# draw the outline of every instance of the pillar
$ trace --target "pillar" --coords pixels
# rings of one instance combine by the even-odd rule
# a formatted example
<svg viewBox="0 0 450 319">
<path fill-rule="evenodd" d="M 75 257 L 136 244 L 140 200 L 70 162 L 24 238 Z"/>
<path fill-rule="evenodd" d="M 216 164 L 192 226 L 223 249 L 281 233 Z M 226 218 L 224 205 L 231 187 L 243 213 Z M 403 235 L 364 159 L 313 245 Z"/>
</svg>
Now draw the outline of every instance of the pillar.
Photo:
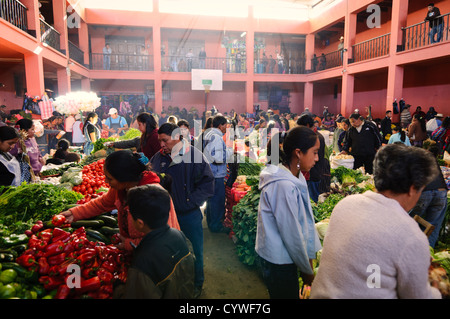
<svg viewBox="0 0 450 319">
<path fill-rule="evenodd" d="M 249 113 L 253 113 L 254 111 L 253 107 L 254 103 L 254 83 L 252 80 L 248 80 L 247 82 L 246 80 L 246 112 Z"/>
<path fill-rule="evenodd" d="M 71 80 L 70 71 L 69 67 L 66 68 L 62 67 L 57 69 L 57 79 L 58 91 L 58 95 L 64 95 L 70 92 L 71 90 Z"/>
<path fill-rule="evenodd" d="M 89 78 L 87 78 L 83 77 L 81 80 L 81 90 L 86 92 L 90 92 L 91 90 L 91 82 Z"/>
<path fill-rule="evenodd" d="M 53 9 L 54 23 L 53 27 L 60 33 L 60 50 L 68 55 L 68 42 L 67 19 L 67 14 L 66 1 L 53 1 Z"/>
<path fill-rule="evenodd" d="M 43 59 L 41 55 L 36 54 L 32 53 L 24 54 L 25 73 L 26 79 L 26 92 L 31 96 L 42 96 L 45 91 Z"/>
<path fill-rule="evenodd" d="M 393 104 L 395 98 L 399 102 L 402 97 L 403 88 L 404 68 L 403 66 L 395 65 L 390 65 L 388 71 L 387 95 L 386 100 L 386 110 L 393 110 Z M 400 114 L 392 114 L 392 122 L 400 122 Z"/>
<path fill-rule="evenodd" d="M 408 13 L 408 4 L 409 0 L 396 0 L 398 1 L 393 1 L 392 5 L 391 24 L 390 46 L 389 48 L 391 56 L 396 54 L 398 47 L 403 45 L 403 32 L 401 28 L 406 26 Z"/>
<path fill-rule="evenodd" d="M 347 11 L 345 19 L 344 34 L 344 49 L 348 49 L 344 52 L 344 58 L 343 65 L 344 69 L 347 67 L 348 63 L 348 59 L 352 59 L 353 57 L 353 50 L 352 45 L 356 44 L 355 43 L 356 32 L 357 26 L 357 14 L 348 12 Z"/>
<path fill-rule="evenodd" d="M 315 34 L 309 34 L 306 36 L 305 45 L 305 70 L 311 70 L 312 65 L 311 64 L 311 60 L 313 57 L 315 50 Z"/>
<path fill-rule="evenodd" d="M 248 14 L 248 27 L 246 35 L 246 113 L 253 113 L 254 111 L 254 65 L 255 58 L 254 55 L 254 29 L 253 25 L 254 21 L 253 16 L 253 7 L 250 4 Z"/>
<path fill-rule="evenodd" d="M 343 116 L 348 117 L 354 110 L 354 75 L 348 73 L 346 69 L 348 65 L 348 59 L 352 59 L 353 56 L 352 47 L 355 43 L 356 32 L 357 22 L 357 13 L 346 12 L 345 20 L 344 33 L 344 49 L 348 49 L 344 53 L 344 57 L 342 75 L 342 81 L 341 104 L 341 112 L 340 112 Z"/>
<path fill-rule="evenodd" d="M 304 109 L 308 107 L 311 112 L 313 111 L 313 93 L 314 83 L 312 82 L 305 82 L 304 85 Z M 300 114 L 301 112 L 301 110 L 297 110 L 297 113 Z"/>
<path fill-rule="evenodd" d="M 153 48 L 154 70 L 155 78 L 154 82 L 155 98 L 155 113 L 161 114 L 162 108 L 162 91 L 161 68 L 161 33 L 159 15 L 159 0 L 153 0 L 153 12 L 154 22 L 152 31 L 153 39 Z"/>
<path fill-rule="evenodd" d="M 21 1 L 27 8 L 26 14 L 27 12 L 28 31 L 32 34 L 38 39 L 40 39 L 41 35 L 40 29 L 39 12 L 39 1 L 37 0 L 25 0 Z"/>
<path fill-rule="evenodd" d="M 403 44 L 403 32 L 401 28 L 406 26 L 408 13 L 408 0 L 399 0 L 393 2 L 392 8 L 391 27 L 390 46 L 389 48 L 391 57 L 388 74 L 387 92 L 385 110 L 393 110 L 393 103 L 396 98 L 398 102 L 402 97 L 403 87 L 404 67 L 396 64 L 395 56 L 399 47 L 400 49 Z M 400 118 L 400 114 L 392 114 L 392 122 L 399 122 Z"/>
<path fill-rule="evenodd" d="M 349 74 L 345 71 L 342 77 L 342 86 L 341 109 L 340 113 L 345 117 L 347 117 L 354 112 L 354 76 L 353 74 Z"/>
<path fill-rule="evenodd" d="M 84 63 L 85 65 L 89 65 L 89 43 L 88 26 L 86 22 L 84 21 L 80 21 L 80 26 L 78 32 L 79 43 L 79 47 L 84 53 Z"/>
</svg>

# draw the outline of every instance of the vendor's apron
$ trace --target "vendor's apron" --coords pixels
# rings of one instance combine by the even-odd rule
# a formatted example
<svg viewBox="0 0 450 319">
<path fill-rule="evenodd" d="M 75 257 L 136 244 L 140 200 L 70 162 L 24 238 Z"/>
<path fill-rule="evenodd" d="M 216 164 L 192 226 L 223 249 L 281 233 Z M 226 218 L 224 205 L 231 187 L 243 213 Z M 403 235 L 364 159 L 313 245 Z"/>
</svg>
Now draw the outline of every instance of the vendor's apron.
<svg viewBox="0 0 450 319">
<path fill-rule="evenodd" d="M 14 186 L 19 186 L 21 183 L 21 172 L 20 165 L 18 161 L 15 157 L 10 155 L 12 157 L 9 161 L 2 153 L 0 156 L 0 162 L 4 164 L 7 169 L 10 173 L 14 174 L 15 177 L 11 185 Z"/>
<path fill-rule="evenodd" d="M 88 125 L 87 124 L 84 130 L 84 134 L 86 139 L 83 150 L 84 150 L 84 154 L 89 155 L 90 155 L 94 148 L 94 145 L 88 133 L 87 128 Z M 98 127 L 91 123 L 89 124 L 93 125 L 96 131 L 96 136 L 99 137 L 101 136 L 101 133 Z"/>
<path fill-rule="evenodd" d="M 117 132 L 120 127 L 121 129 L 121 121 L 122 117 L 120 116 L 116 119 L 117 121 L 117 123 L 113 123 L 113 120 L 114 119 L 110 118 L 110 123 L 111 124 L 110 129 L 114 129 Z M 117 135 L 121 136 L 124 135 L 124 132 L 122 131 Z M 109 136 L 114 135 L 111 133 L 109 133 Z"/>
</svg>

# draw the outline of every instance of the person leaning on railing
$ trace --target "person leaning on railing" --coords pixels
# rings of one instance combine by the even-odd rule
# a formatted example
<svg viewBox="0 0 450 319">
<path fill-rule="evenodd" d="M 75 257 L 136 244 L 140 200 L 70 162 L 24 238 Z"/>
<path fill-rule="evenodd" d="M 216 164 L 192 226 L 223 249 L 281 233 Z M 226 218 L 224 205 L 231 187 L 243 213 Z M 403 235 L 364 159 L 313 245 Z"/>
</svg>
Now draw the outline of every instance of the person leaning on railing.
<svg viewBox="0 0 450 319">
<path fill-rule="evenodd" d="M 441 41 L 444 28 L 444 20 L 442 16 L 441 15 L 439 8 L 435 7 L 434 3 L 430 3 L 427 7 L 428 11 L 427 15 L 424 20 L 429 22 L 430 31 L 429 34 L 430 44 L 439 42 Z M 436 41 L 435 38 L 436 34 L 437 36 Z"/>
</svg>

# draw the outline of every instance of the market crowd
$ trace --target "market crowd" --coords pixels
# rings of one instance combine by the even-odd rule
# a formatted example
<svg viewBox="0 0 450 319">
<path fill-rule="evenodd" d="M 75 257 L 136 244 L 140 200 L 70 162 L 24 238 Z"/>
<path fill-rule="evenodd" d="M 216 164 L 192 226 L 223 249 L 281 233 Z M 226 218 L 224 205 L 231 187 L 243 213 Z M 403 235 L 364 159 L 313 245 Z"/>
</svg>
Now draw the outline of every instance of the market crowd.
<svg viewBox="0 0 450 319">
<path fill-rule="evenodd" d="M 106 114 L 89 113 L 64 116 L 57 113 L 45 122 L 23 118 L 13 123 L 0 123 L 0 184 L 17 186 L 38 179 L 43 166 L 78 161 L 92 153 L 94 143 L 102 138 L 123 136 L 130 128 L 138 129 L 142 136 L 127 140 L 108 141 L 105 146 L 116 150 L 106 157 L 104 172 L 110 188 L 105 195 L 62 213 L 70 222 L 118 209 L 122 240 L 120 247 L 135 253 L 129 279 L 120 296 L 129 298 L 200 297 L 203 284 L 203 216 L 211 232 L 231 232 L 223 223 L 226 212 L 226 186 L 232 185 L 237 177 L 236 159 L 239 154 L 257 160 L 261 150 L 267 150 L 267 162 L 260 175 L 261 200 L 259 204 L 255 250 L 260 258 L 259 264 L 271 298 L 299 298 L 298 270 L 306 284 L 311 285 L 311 298 L 440 298 L 440 292 L 428 282 L 429 246 L 434 247 L 447 209 L 447 184 L 443 177 L 438 161 L 445 157 L 450 146 L 450 117 L 445 117 L 431 106 L 426 114 L 419 105 L 414 109 L 402 99 L 381 119 L 373 119 L 371 114 L 361 114 L 358 109 L 348 117 L 330 113 L 325 106 L 322 114 L 314 114 L 307 109 L 300 114 L 281 113 L 269 109 L 252 114 L 222 113 L 214 107 L 201 115 L 176 108 L 157 114 L 145 111 L 133 115 L 123 114 L 111 107 Z M 311 200 L 317 202 L 320 194 L 329 192 L 331 183 L 330 160 L 335 155 L 352 155 L 354 167 L 374 176 L 376 191 L 346 197 L 334 209 L 323 247 L 315 228 Z M 369 289 L 366 283 L 368 265 L 379 266 L 383 289 Z M 428 239 L 413 219 L 417 214 L 436 227 Z M 312 261 L 322 249 L 321 265 L 317 274 L 313 274 Z M 165 275 L 172 277 L 170 283 L 159 287 L 154 284 Z M 398 124 L 392 121 L 393 113 L 399 116 Z M 179 252 L 174 258 L 170 251 Z"/>
</svg>

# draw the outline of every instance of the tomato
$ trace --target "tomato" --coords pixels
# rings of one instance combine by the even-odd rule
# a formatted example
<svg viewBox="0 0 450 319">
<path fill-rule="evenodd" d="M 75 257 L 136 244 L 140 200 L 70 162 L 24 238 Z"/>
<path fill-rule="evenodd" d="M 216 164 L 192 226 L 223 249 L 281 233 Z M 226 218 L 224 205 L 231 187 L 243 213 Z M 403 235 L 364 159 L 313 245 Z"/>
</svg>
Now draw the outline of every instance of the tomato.
<svg viewBox="0 0 450 319">
<path fill-rule="evenodd" d="M 64 224 L 66 220 L 65 216 L 60 214 L 59 214 L 52 216 L 52 221 L 51 221 L 54 226 L 58 227 Z"/>
</svg>

